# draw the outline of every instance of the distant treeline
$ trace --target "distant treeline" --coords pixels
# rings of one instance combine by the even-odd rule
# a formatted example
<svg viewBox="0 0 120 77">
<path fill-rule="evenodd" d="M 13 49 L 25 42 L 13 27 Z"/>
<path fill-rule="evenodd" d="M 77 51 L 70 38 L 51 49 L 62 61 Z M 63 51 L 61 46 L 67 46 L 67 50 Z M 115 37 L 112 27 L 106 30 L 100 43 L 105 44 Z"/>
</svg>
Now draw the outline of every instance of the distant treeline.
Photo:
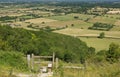
<svg viewBox="0 0 120 77">
<path fill-rule="evenodd" d="M 120 3 L 118 2 L 119 3 L 115 2 L 117 3 L 111 2 L 99 2 L 101 3 L 97 2 L 59 2 L 61 3 L 57 3 L 53 5 L 60 6 L 74 6 L 72 7 L 78 6 L 90 8 L 98 6 L 110 8 L 120 8 Z"/>
<path fill-rule="evenodd" d="M 102 1 L 100 2 L 98 1 L 99 2 L 95 1 L 91 2 L 93 1 L 89 2 L 91 1 L 58 1 L 54 2 L 50 1 L 32 1 L 34 2 L 29 2 L 29 5 L 26 6 L 29 7 L 42 6 L 40 5 L 44 6 L 43 5 L 58 6 L 65 6 L 76 7 L 80 6 L 81 7 L 85 7 L 90 8 L 98 6 L 109 8 L 120 8 L 120 2 L 118 1 L 119 2 L 107 1 Z M 8 3 L 10 2 L 6 3 L 0 3 L 3 5 L 7 5 L 5 4 L 10 5 L 12 4 L 13 6 L 14 4 L 17 5 L 21 4 L 19 5 L 23 4 L 21 5 L 28 4 L 28 2 L 26 1 L 27 2 L 23 1 L 25 2 L 20 1 L 22 2 L 18 2 Z"/>
</svg>

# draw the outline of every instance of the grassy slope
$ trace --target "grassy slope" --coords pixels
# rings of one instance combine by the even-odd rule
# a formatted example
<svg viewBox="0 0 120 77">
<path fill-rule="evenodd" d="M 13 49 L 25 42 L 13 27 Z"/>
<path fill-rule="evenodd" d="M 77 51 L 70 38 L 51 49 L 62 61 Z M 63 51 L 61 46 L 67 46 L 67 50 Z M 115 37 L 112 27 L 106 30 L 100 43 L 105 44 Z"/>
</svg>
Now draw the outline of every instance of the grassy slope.
<svg viewBox="0 0 120 77">
<path fill-rule="evenodd" d="M 109 64 L 107 63 L 102 63 L 98 64 L 88 64 L 86 70 L 78 69 L 62 69 L 63 72 L 60 74 L 56 74 L 58 75 L 54 77 L 61 77 L 63 75 L 65 77 L 120 77 L 120 68 L 118 68 L 120 63 Z"/>
</svg>

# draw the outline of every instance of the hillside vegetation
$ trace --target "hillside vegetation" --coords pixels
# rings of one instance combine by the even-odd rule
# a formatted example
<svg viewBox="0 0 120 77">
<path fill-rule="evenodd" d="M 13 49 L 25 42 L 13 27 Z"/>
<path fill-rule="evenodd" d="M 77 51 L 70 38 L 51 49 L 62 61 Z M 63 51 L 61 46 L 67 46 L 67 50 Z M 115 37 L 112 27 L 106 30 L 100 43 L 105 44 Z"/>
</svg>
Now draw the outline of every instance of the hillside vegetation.
<svg viewBox="0 0 120 77">
<path fill-rule="evenodd" d="M 12 28 L 8 26 L 0 26 L 0 50 L 7 51 L 14 51 L 21 52 L 25 54 L 31 54 L 33 53 L 37 55 L 50 55 L 53 53 L 51 52 L 56 52 L 56 57 L 57 57 L 65 61 L 76 62 L 80 62 L 84 60 L 88 53 L 89 47 L 87 47 L 86 43 L 83 42 L 77 38 L 65 35 L 54 33 L 46 31 L 36 31 L 38 32 L 33 31 L 29 31 L 24 29 Z"/>
</svg>

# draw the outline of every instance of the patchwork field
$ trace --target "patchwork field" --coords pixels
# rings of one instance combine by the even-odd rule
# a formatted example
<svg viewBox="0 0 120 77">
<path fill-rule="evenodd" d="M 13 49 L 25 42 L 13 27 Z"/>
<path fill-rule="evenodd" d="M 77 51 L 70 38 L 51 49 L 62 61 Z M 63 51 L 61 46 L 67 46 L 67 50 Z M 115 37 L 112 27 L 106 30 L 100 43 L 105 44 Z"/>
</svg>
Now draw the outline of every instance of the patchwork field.
<svg viewBox="0 0 120 77">
<path fill-rule="evenodd" d="M 57 14 L 51 11 L 45 11 L 44 8 L 51 9 L 53 10 L 57 8 L 58 7 L 47 7 L 49 6 L 41 7 L 23 8 L 17 8 L 17 6 L 16 5 L 14 9 L 10 9 L 9 7 L 5 9 L 0 10 L 0 14 L 1 16 L 5 16 L 7 15 L 11 17 L 13 16 L 17 16 L 18 18 L 25 19 L 25 21 L 21 21 L 11 20 L 13 22 L 2 23 L 5 24 L 10 24 L 10 26 L 13 26 L 19 28 L 23 28 L 31 30 L 38 30 L 43 27 L 49 26 L 51 28 L 56 28 L 54 29 L 61 28 L 65 28 L 67 29 L 58 30 L 54 31 L 54 32 L 67 35 L 74 36 L 80 36 L 79 38 L 84 41 L 87 42 L 88 46 L 92 46 L 96 48 L 98 52 L 101 49 L 107 49 L 110 43 L 112 42 L 119 43 L 120 41 L 120 39 L 106 39 L 108 38 L 101 39 L 95 38 L 98 37 L 101 32 L 103 32 L 105 33 L 105 37 L 107 37 L 120 38 L 120 18 L 119 20 L 120 16 L 119 14 L 107 14 L 99 16 L 95 15 L 82 14 L 76 13 L 71 13 L 66 15 L 62 14 Z M 116 25 L 109 31 L 91 30 L 88 29 L 88 27 L 92 26 L 92 25 L 97 22 L 112 24 Z M 32 25 L 31 27 L 27 27 L 30 25 Z M 31 15 L 28 14 L 33 14 L 33 16 Z M 40 18 L 37 18 L 39 17 L 40 15 Z M 103 43 L 107 42 L 106 43 L 106 44 Z M 12 5 L 11 7 L 13 7 Z M 36 17 L 37 15 L 38 17 Z M 42 19 L 41 17 L 42 15 Z M 93 43 L 94 42 L 96 43 Z"/>
</svg>

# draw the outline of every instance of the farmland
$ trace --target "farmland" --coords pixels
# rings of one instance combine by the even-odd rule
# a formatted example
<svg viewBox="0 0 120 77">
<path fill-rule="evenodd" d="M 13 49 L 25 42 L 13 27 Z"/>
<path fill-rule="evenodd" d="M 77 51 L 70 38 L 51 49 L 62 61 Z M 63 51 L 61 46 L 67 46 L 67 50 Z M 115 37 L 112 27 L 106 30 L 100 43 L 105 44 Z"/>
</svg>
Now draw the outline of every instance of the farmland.
<svg viewBox="0 0 120 77">
<path fill-rule="evenodd" d="M 47 57 L 52 54 L 55 53 L 55 58 L 58 58 L 59 64 L 58 62 L 58 67 L 53 67 L 52 72 L 53 70 L 55 76 L 53 77 L 81 77 L 79 76 L 86 77 L 119 77 L 120 75 L 120 70 L 119 66 L 120 58 L 120 14 L 115 12 L 120 10 L 119 3 L 118 5 L 113 3 L 109 4 L 109 3 L 88 3 L 80 2 L 76 3 L 67 2 L 69 3 L 63 2 L 47 2 L 47 3 L 43 1 L 44 2 L 22 3 L 0 3 L 0 77 L 3 76 L 8 77 L 10 76 L 5 76 L 8 75 L 12 75 L 10 77 L 13 77 L 12 73 L 14 70 L 16 75 L 18 73 L 17 72 L 37 74 L 41 72 L 45 73 L 44 72 L 40 70 L 44 68 L 38 64 L 35 68 L 31 68 L 32 66 L 28 67 L 26 59 L 26 55 L 29 54 L 31 55 L 34 54 L 38 56 L 47 56 Z M 43 63 L 44 64 L 46 68 L 48 64 L 44 63 Z M 42 60 L 38 60 L 40 61 L 44 60 L 43 58 Z M 44 59 L 46 60 L 44 61 L 48 60 L 50 59 Z M 53 61 L 56 62 L 57 64 L 57 61 Z M 34 61 L 33 64 L 34 66 Z M 3 74 L 1 73 L 4 72 Z"/>
<path fill-rule="evenodd" d="M 70 7 L 66 7 L 58 6 L 60 7 L 48 6 L 44 6 L 38 7 L 38 6 L 26 8 L 27 6 L 23 4 L 23 7 L 19 6 L 20 5 L 15 5 L 15 7 L 10 9 L 10 7 L 14 7 L 12 5 L 4 6 L 6 7 L 2 8 L 1 7 L 2 11 L 0 11 L 0 14 L 2 17 L 7 16 L 11 17 L 15 17 L 15 18 L 8 21 L 0 21 L 2 25 L 9 25 L 13 27 L 22 28 L 24 28 L 30 30 L 38 30 L 42 28 L 50 27 L 52 29 L 63 29 L 61 30 L 55 30 L 54 32 L 68 35 L 75 36 L 83 36 L 87 37 L 92 36 L 97 37 L 102 32 L 104 32 L 106 37 L 120 38 L 119 30 L 120 32 L 120 19 L 119 21 L 120 15 L 118 14 L 109 14 L 107 13 L 103 15 L 86 14 L 82 13 L 73 13 L 65 14 L 64 11 L 62 10 L 61 9 L 65 9 L 70 10 Z M 99 40 L 102 44 L 98 46 L 104 47 L 102 49 L 107 49 L 109 44 L 111 43 L 110 41 L 116 42 L 118 41 L 119 43 L 119 39 L 116 40 L 116 41 L 113 39 L 108 39 L 108 44 L 104 46 L 102 42 L 106 41 L 107 39 L 89 38 L 88 40 L 83 37 L 81 37 L 82 40 L 86 42 L 89 46 L 93 46 L 94 47 L 99 50 L 100 50 L 97 45 L 96 48 L 94 44 L 92 45 L 92 40 L 96 40 L 96 44 L 99 44 Z M 95 24 L 96 22 L 110 24 L 116 25 L 109 31 L 91 30 L 88 29 L 88 28 L 93 26 L 94 22 Z M 107 9 L 108 8 L 102 8 L 98 7 L 97 9 L 96 7 L 96 12 L 99 11 L 97 12 L 101 11 L 101 12 Z M 60 9 L 63 12 L 57 13 L 54 11 L 52 11 L 56 9 Z M 93 9 L 89 9 L 89 11 L 94 12 L 95 10 L 95 8 L 91 8 Z M 114 10 L 118 10 L 120 9 L 116 9 Z M 111 7 L 110 10 L 112 11 Z"/>
</svg>

